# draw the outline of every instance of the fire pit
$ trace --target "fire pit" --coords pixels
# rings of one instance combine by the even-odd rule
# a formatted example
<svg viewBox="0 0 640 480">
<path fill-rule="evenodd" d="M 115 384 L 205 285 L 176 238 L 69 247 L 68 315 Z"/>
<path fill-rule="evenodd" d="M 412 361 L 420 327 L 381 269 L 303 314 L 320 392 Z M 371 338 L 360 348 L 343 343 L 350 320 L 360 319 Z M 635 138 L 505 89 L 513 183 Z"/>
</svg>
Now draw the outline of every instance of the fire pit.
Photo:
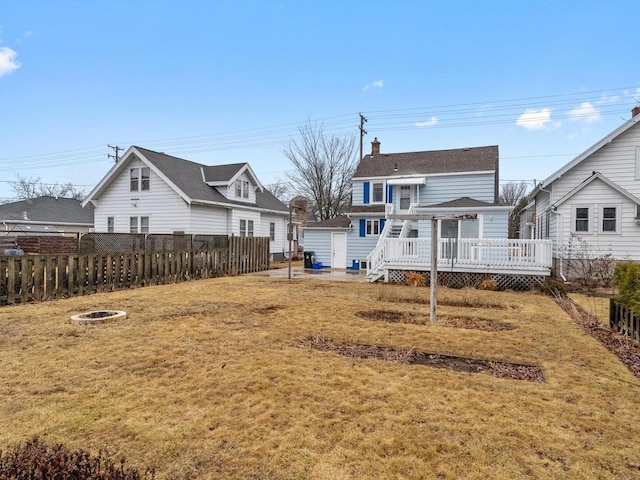
<svg viewBox="0 0 640 480">
<path fill-rule="evenodd" d="M 106 310 L 95 311 L 87 312 L 71 316 L 71 323 L 77 325 L 84 325 L 101 323 L 105 323 L 127 318 L 128 314 L 124 311 Z"/>
</svg>

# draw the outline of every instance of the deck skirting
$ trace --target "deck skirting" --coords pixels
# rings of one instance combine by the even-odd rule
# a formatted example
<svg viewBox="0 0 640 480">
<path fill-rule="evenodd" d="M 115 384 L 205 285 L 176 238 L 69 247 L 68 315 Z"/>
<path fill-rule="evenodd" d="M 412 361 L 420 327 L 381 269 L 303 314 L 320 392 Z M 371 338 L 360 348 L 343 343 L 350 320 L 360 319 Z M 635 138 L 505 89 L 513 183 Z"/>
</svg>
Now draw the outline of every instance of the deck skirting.
<svg viewBox="0 0 640 480">
<path fill-rule="evenodd" d="M 533 289 L 540 285 L 544 284 L 547 275 L 533 272 L 522 274 L 511 272 L 490 273 L 486 272 L 438 271 L 438 283 L 443 286 L 454 288 L 464 288 L 466 287 L 475 288 L 484 280 L 489 278 L 496 282 L 498 290 L 510 290 L 525 291 Z M 386 281 L 389 283 L 404 284 L 410 271 L 416 271 L 425 275 L 427 286 L 430 281 L 430 271 L 422 271 L 419 269 L 397 269 L 389 268 L 387 271 L 387 277 Z"/>
</svg>

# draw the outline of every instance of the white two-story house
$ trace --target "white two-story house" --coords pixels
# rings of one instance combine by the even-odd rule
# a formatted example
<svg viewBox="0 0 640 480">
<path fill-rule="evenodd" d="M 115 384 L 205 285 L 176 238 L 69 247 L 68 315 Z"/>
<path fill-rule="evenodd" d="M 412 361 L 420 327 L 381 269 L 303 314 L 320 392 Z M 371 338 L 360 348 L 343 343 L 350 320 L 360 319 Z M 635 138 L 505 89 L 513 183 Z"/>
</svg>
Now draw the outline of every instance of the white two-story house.
<svg viewBox="0 0 640 480">
<path fill-rule="evenodd" d="M 521 237 L 528 238 L 548 239 L 553 242 L 553 252 L 556 275 L 569 277 L 573 274 L 567 271 L 566 262 L 576 255 L 595 257 L 611 254 L 616 260 L 640 260 L 640 106 L 632 109 L 632 118 L 555 172 L 539 184 L 530 195 L 526 211 L 521 218 Z M 584 251 L 575 251 L 585 245 Z"/>
<path fill-rule="evenodd" d="M 252 236 L 269 237 L 271 254 L 281 254 L 285 251 L 288 207 L 281 202 L 262 185 L 248 163 L 240 163 L 208 166 L 132 145 L 83 201 L 83 206 L 94 205 L 94 227 L 96 232 L 113 233 L 140 233 L 169 234 L 181 232 L 186 234 Z"/>
<path fill-rule="evenodd" d="M 335 268 L 358 268 L 367 269 L 369 279 L 373 281 L 389 275 L 389 270 L 428 270 L 432 219 L 436 217 L 439 265 L 466 271 L 474 270 L 487 272 L 498 267 L 501 255 L 508 260 L 510 248 L 515 255 L 515 246 L 507 245 L 508 229 L 508 216 L 512 207 L 498 205 L 499 185 L 499 154 L 497 146 L 386 154 L 380 152 L 380 144 L 376 138 L 372 143 L 372 152 L 361 159 L 353 176 L 352 201 L 346 217 L 305 225 L 305 250 L 313 250 L 318 263 Z M 467 215 L 475 218 L 455 218 Z M 397 216 L 407 215 L 406 220 Z M 489 244 L 494 249 L 489 253 Z"/>
</svg>

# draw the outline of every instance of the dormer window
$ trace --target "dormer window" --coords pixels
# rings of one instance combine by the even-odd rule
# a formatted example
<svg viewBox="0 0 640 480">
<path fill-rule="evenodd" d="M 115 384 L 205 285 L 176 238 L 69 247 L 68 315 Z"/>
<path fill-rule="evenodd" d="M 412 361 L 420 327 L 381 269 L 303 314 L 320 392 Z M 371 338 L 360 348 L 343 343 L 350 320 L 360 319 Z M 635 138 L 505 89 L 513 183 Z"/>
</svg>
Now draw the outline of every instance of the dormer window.
<svg viewBox="0 0 640 480">
<path fill-rule="evenodd" d="M 239 179 L 235 181 L 235 196 L 238 198 L 243 198 L 248 199 L 249 197 L 249 182 L 246 180 L 241 180 Z"/>
<path fill-rule="evenodd" d="M 130 169 L 130 191 L 134 192 L 141 191 L 148 191 L 150 188 L 150 167 L 135 167 Z"/>
</svg>

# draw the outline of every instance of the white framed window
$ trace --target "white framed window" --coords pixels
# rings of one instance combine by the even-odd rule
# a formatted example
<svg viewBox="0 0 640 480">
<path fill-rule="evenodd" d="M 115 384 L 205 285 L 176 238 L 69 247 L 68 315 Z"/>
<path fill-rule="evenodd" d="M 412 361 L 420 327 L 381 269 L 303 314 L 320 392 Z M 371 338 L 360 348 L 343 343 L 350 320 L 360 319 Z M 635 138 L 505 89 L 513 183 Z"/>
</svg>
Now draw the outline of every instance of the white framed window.
<svg viewBox="0 0 640 480">
<path fill-rule="evenodd" d="M 601 205 L 600 208 L 600 229 L 601 233 L 606 234 L 614 234 L 619 233 L 620 220 L 619 217 L 621 210 L 621 205 Z"/>
<path fill-rule="evenodd" d="M 253 237 L 254 235 L 254 221 L 252 220 L 248 220 L 247 223 L 247 236 L 249 237 Z"/>
<path fill-rule="evenodd" d="M 107 233 L 114 233 L 115 229 L 115 220 L 113 216 L 109 216 L 108 218 L 107 216 Z"/>
<path fill-rule="evenodd" d="M 573 232 L 578 233 L 591 233 L 591 206 L 576 206 L 573 210 L 573 223 L 572 227 Z"/>
<path fill-rule="evenodd" d="M 410 206 L 411 200 L 411 186 L 405 185 L 400 186 L 400 210 L 408 210 Z"/>
<path fill-rule="evenodd" d="M 275 222 L 270 222 L 269 229 L 269 236 L 271 241 L 275 241 Z"/>
<path fill-rule="evenodd" d="M 245 180 L 237 179 L 235 182 L 235 196 L 238 198 L 243 198 L 248 199 L 249 197 L 249 181 Z"/>
<path fill-rule="evenodd" d="M 379 235 L 380 231 L 379 227 L 379 223 L 380 223 L 378 219 L 374 220 L 366 220 L 366 234 L 367 236 L 374 235 Z"/>
<path fill-rule="evenodd" d="M 130 169 L 130 191 L 134 192 L 143 191 L 150 191 L 150 167 L 134 167 Z"/>
<path fill-rule="evenodd" d="M 545 238 L 549 238 L 550 236 L 550 226 L 551 214 L 550 212 L 546 212 L 545 215 L 545 230 L 544 228 L 545 234 Z"/>
<path fill-rule="evenodd" d="M 149 216 L 130 216 L 130 233 L 149 233 Z"/>
<path fill-rule="evenodd" d="M 380 182 L 378 183 L 373 183 L 372 186 L 372 203 L 383 203 L 384 201 L 384 183 Z"/>
<path fill-rule="evenodd" d="M 247 224 L 246 220 L 242 219 L 241 219 L 239 223 L 240 235 L 242 237 L 246 237 L 247 235 Z"/>
</svg>

